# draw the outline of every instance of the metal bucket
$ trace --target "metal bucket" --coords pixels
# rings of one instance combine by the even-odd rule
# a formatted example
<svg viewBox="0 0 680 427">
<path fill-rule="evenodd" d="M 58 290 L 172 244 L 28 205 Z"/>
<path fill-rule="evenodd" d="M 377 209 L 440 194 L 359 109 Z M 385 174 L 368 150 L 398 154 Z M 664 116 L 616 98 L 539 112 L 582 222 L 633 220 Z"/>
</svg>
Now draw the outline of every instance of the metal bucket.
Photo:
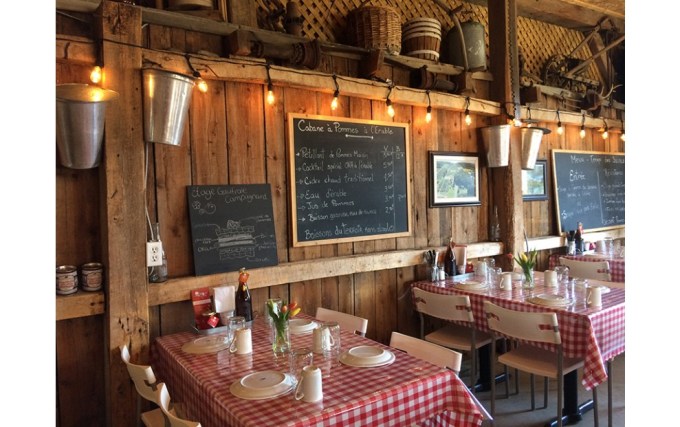
<svg viewBox="0 0 680 427">
<path fill-rule="evenodd" d="M 144 98 L 143 102 L 144 112 L 144 135 L 147 142 L 161 143 L 176 146 L 180 145 L 189 106 L 195 82 L 194 78 L 182 74 L 156 69 L 148 68 L 143 70 L 144 90 Z"/>
<path fill-rule="evenodd" d="M 485 30 L 484 25 L 478 22 L 472 21 L 467 21 L 460 24 L 464 38 L 469 70 L 482 70 L 486 69 L 486 53 Z M 453 27 L 447 34 L 445 42 L 446 46 L 442 51 L 442 56 L 443 62 L 464 67 L 463 46 L 458 30 Z"/>
<path fill-rule="evenodd" d="M 484 146 L 486 152 L 488 168 L 508 166 L 509 160 L 509 150 L 511 125 L 506 124 L 504 125 L 498 125 L 481 128 Z"/>
<path fill-rule="evenodd" d="M 547 129 L 535 127 L 528 128 L 521 128 L 522 158 L 522 169 L 527 170 L 534 170 L 535 165 L 542 138 Z"/>
<path fill-rule="evenodd" d="M 62 84 L 56 86 L 56 136 L 60 162 L 63 166 L 75 169 L 87 169 L 97 167 L 100 161 L 103 138 L 106 106 L 107 102 L 117 98 L 119 93 L 86 84 Z"/>
</svg>

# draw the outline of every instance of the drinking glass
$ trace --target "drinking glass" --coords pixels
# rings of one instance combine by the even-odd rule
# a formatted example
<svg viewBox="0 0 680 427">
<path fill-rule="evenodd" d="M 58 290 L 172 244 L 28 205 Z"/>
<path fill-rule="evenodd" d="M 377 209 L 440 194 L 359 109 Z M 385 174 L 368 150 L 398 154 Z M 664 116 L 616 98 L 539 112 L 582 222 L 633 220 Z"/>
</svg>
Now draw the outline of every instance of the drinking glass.
<svg viewBox="0 0 680 427">
<path fill-rule="evenodd" d="M 554 269 L 557 274 L 557 279 L 558 283 L 568 283 L 569 279 L 569 268 L 566 266 L 559 265 L 554 267 Z"/>
<path fill-rule="evenodd" d="M 228 327 L 227 338 L 228 343 L 231 345 L 235 335 L 235 331 L 242 328 L 245 328 L 245 317 L 241 316 L 233 316 L 228 318 L 227 323 Z"/>
<path fill-rule="evenodd" d="M 289 354 L 289 360 L 290 366 L 289 371 L 294 380 L 295 384 L 297 384 L 301 374 L 303 367 L 313 364 L 313 352 L 311 348 L 307 347 L 296 347 L 291 350 Z"/>
<path fill-rule="evenodd" d="M 280 313 L 282 305 L 282 298 L 271 298 L 266 301 L 264 307 L 264 316 L 265 320 L 270 332 L 270 343 L 273 343 L 276 336 L 276 330 L 273 324 L 272 319 L 269 314 L 268 306 L 270 301 L 275 305 L 274 312 L 276 313 Z"/>
</svg>

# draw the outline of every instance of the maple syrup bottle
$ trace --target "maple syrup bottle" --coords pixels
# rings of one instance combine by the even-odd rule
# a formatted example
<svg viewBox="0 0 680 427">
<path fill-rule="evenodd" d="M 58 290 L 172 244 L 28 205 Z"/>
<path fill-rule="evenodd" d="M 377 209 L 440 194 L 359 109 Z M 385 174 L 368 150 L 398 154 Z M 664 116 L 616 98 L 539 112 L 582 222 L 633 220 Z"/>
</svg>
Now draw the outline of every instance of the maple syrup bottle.
<svg viewBox="0 0 680 427">
<path fill-rule="evenodd" d="M 252 299 L 248 287 L 247 282 L 249 275 L 244 268 L 240 268 L 239 282 L 235 297 L 235 315 L 244 317 L 246 322 L 249 322 L 253 320 Z"/>
<path fill-rule="evenodd" d="M 456 261 L 454 248 L 455 244 L 452 237 L 450 240 L 445 257 L 444 263 L 445 273 L 450 277 L 456 276 Z"/>
</svg>

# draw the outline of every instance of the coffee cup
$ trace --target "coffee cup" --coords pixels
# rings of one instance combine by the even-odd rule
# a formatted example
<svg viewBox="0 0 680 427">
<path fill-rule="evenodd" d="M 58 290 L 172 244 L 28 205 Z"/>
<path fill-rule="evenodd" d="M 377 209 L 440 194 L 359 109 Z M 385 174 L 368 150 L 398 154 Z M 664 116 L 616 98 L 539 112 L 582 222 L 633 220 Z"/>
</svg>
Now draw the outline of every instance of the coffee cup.
<svg viewBox="0 0 680 427">
<path fill-rule="evenodd" d="M 512 290 L 512 281 L 513 277 L 512 272 L 503 272 L 502 275 L 500 283 L 500 289 L 505 290 Z"/>
<path fill-rule="evenodd" d="M 544 273 L 544 279 L 545 285 L 549 287 L 553 287 L 557 286 L 558 279 L 557 276 L 557 272 L 553 270 L 545 270 Z"/>
<path fill-rule="evenodd" d="M 313 330 L 313 352 L 321 355 L 324 351 L 328 351 L 334 346 L 334 341 L 330 329 L 324 325 L 318 327 Z"/>
<path fill-rule="evenodd" d="M 587 288 L 586 299 L 587 306 L 596 308 L 602 306 L 602 287 L 598 286 L 592 286 Z"/>
<path fill-rule="evenodd" d="M 309 365 L 302 368 L 301 376 L 296 388 L 295 395 L 295 400 L 302 400 L 305 402 L 317 402 L 323 398 L 322 383 L 322 374 L 320 369 L 314 365 Z"/>
<path fill-rule="evenodd" d="M 230 347 L 230 352 L 242 355 L 248 354 L 252 353 L 252 341 L 251 330 L 248 328 L 242 328 L 236 330 L 234 334 L 234 338 Z"/>
</svg>

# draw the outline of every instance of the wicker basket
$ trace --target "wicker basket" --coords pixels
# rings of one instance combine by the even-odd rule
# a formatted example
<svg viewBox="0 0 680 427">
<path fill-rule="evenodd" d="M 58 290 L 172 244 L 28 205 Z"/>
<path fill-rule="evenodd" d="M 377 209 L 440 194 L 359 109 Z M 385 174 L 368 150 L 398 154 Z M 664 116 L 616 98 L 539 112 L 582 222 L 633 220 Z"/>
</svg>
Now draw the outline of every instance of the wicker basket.
<svg viewBox="0 0 680 427">
<path fill-rule="evenodd" d="M 356 46 L 368 49 L 385 50 L 391 54 L 399 54 L 401 50 L 401 20 L 399 12 L 395 8 L 387 6 L 362 6 L 350 12 L 348 19 L 348 35 L 355 38 L 351 42 Z"/>
</svg>

